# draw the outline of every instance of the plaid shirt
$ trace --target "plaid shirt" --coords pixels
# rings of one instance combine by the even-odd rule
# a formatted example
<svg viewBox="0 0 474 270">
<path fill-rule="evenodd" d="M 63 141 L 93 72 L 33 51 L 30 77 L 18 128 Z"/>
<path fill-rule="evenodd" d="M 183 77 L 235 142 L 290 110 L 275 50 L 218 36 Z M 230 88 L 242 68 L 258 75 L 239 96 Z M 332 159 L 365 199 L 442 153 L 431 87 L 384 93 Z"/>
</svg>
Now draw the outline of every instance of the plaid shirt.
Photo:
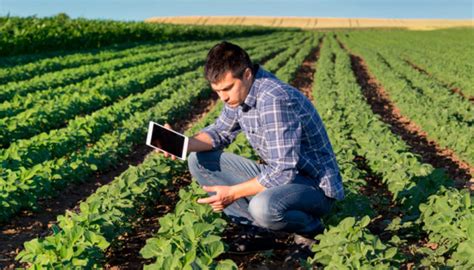
<svg viewBox="0 0 474 270">
<path fill-rule="evenodd" d="M 238 108 L 231 108 L 226 105 L 215 123 L 203 129 L 212 138 L 213 148 L 219 149 L 231 144 L 240 131 L 244 132 L 251 145 L 268 165 L 263 168 L 257 179 L 259 183 L 268 188 L 291 183 L 298 173 L 314 179 L 327 196 L 339 200 L 344 197 L 342 180 L 332 147 L 321 119 L 312 103 L 297 89 L 280 81 L 272 74 L 259 67 L 253 84 L 244 102 Z"/>
</svg>

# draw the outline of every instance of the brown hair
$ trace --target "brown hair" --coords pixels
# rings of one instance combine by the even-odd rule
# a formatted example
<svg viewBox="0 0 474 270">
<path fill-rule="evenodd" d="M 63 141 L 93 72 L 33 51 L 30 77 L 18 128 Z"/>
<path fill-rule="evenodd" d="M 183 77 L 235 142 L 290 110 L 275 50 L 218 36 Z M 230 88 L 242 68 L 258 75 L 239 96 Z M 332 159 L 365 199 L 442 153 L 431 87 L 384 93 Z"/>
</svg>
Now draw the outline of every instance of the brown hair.
<svg viewBox="0 0 474 270">
<path fill-rule="evenodd" d="M 213 83 L 217 82 L 230 70 L 234 78 L 242 79 L 245 69 L 250 68 L 253 72 L 253 65 L 247 52 L 237 45 L 233 44 L 229 42 L 224 41 L 217 44 L 208 52 L 204 69 L 205 77 L 209 82 Z"/>
</svg>

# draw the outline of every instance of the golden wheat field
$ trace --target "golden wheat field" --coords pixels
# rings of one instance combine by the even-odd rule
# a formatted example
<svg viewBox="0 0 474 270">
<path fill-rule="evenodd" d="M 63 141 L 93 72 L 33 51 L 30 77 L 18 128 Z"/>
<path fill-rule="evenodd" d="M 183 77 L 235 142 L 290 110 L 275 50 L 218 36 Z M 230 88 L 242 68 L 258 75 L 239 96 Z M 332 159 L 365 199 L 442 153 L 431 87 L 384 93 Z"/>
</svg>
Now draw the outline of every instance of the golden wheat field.
<svg viewBox="0 0 474 270">
<path fill-rule="evenodd" d="M 167 23 L 178 24 L 218 25 L 255 25 L 279 27 L 296 27 L 308 29 L 341 28 L 402 28 L 416 30 L 425 30 L 454 27 L 474 27 L 474 20 L 423 19 L 402 19 L 348 18 L 332 18 L 298 17 L 271 17 L 249 16 L 178 16 L 176 17 L 153 17 L 144 21 L 149 22 Z"/>
</svg>

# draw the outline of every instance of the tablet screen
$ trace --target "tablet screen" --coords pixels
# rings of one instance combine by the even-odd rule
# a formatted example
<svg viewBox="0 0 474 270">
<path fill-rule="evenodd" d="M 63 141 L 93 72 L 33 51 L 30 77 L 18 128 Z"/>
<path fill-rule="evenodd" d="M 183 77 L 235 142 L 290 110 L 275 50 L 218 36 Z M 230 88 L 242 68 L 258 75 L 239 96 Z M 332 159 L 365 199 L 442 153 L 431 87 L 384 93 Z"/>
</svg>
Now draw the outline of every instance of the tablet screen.
<svg viewBox="0 0 474 270">
<path fill-rule="evenodd" d="M 185 146 L 186 137 L 178 133 L 165 128 L 158 124 L 154 123 L 150 123 L 151 139 L 149 142 L 150 145 L 165 151 L 180 158 L 186 157 L 186 153 L 183 153 Z"/>
</svg>

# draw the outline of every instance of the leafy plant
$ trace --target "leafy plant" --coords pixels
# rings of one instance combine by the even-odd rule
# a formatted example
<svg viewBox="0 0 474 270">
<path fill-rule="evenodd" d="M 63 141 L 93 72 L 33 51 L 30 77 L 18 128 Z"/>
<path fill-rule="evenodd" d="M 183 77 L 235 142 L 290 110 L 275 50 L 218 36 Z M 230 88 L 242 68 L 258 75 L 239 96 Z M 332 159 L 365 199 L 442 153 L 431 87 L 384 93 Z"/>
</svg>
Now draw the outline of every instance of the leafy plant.
<svg viewBox="0 0 474 270">
<path fill-rule="evenodd" d="M 396 256 L 398 251 L 397 248 L 389 244 L 383 244 L 380 239 L 369 232 L 366 227 L 370 222 L 370 218 L 366 216 L 357 221 L 354 217 L 349 217 L 341 221 L 337 226 L 327 229 L 324 234 L 316 236 L 316 240 L 320 242 L 313 246 L 312 250 L 315 254 L 314 258 L 307 259 L 310 264 L 320 263 L 330 269 L 395 269 L 399 262 Z"/>
<path fill-rule="evenodd" d="M 237 269 L 236 265 L 228 260 L 221 262 L 215 262 L 214 259 L 224 252 L 224 245 L 219 236 L 223 231 L 227 222 L 220 218 L 221 214 L 215 213 L 209 205 L 203 205 L 196 202 L 197 198 L 208 195 L 194 182 L 185 189 L 181 189 L 179 193 L 180 200 L 176 206 L 174 213 L 168 214 L 160 219 L 160 228 L 157 234 L 152 238 L 148 239 L 146 245 L 142 248 L 140 252 L 145 259 L 153 259 L 154 263 L 145 266 L 145 269 L 212 269 L 216 268 L 221 269 Z"/>
</svg>

